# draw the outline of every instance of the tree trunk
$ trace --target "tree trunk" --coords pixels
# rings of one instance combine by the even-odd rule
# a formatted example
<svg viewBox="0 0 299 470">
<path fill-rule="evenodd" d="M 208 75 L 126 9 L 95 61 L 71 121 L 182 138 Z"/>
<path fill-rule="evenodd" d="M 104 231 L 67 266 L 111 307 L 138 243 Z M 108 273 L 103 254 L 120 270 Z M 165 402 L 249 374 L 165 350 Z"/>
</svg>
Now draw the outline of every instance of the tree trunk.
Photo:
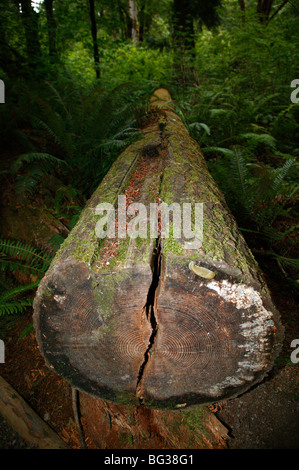
<svg viewBox="0 0 299 470">
<path fill-rule="evenodd" d="M 143 131 L 142 139 L 132 144 L 119 156 L 83 211 L 77 224 L 58 252 L 40 285 L 34 303 L 34 323 L 40 349 L 48 364 L 80 390 L 95 397 L 119 404 L 140 404 L 152 408 L 180 409 L 192 405 L 212 403 L 238 395 L 263 379 L 279 352 L 283 334 L 279 318 L 257 264 L 240 233 L 220 191 L 209 173 L 198 144 L 190 137 L 183 123 L 171 107 L 171 99 L 167 90 L 159 90 L 150 105 L 150 121 Z M 191 204 L 191 212 L 195 212 L 198 203 L 203 203 L 203 240 L 199 231 L 179 236 L 176 216 L 171 217 L 168 225 L 160 218 L 149 220 L 152 232 L 136 238 L 128 236 L 137 225 L 135 210 L 145 208 L 147 218 L 152 204 L 163 201 L 168 209 L 172 203 L 185 210 Z M 116 218 L 117 236 L 99 238 L 98 224 L 104 220 L 97 211 L 99 203 L 109 203 L 118 210 Z M 129 216 L 125 219 L 121 210 L 126 202 Z M 167 238 L 167 226 L 173 229 Z M 141 202 L 144 206 L 130 206 Z"/>
<path fill-rule="evenodd" d="M 259 19 L 261 23 L 265 23 L 268 21 L 270 14 L 273 2 L 273 0 L 258 0 L 257 5 L 257 12 Z"/>
<path fill-rule="evenodd" d="M 46 13 L 47 21 L 48 33 L 49 51 L 50 61 L 54 64 L 57 56 L 56 41 L 56 24 L 53 12 L 53 0 L 45 0 L 44 2 Z"/>
<path fill-rule="evenodd" d="M 99 55 L 97 37 L 97 29 L 95 13 L 95 9 L 94 0 L 89 0 L 89 6 L 91 25 L 91 31 L 93 42 L 94 59 L 96 75 L 97 78 L 100 78 L 100 74 Z"/>
<path fill-rule="evenodd" d="M 38 37 L 38 14 L 34 10 L 31 4 L 31 0 L 21 0 L 22 16 L 22 20 L 24 25 L 26 42 L 26 47 L 28 62 L 29 66 L 33 68 L 39 65 L 40 60 L 41 56 L 41 52 L 40 45 Z"/>
<path fill-rule="evenodd" d="M 242 22 L 245 23 L 245 10 L 246 12 L 245 4 L 245 0 L 238 0 L 239 2 L 240 7 L 242 14 Z"/>
<path fill-rule="evenodd" d="M 268 17 L 267 24 L 274 18 L 275 18 L 275 17 L 289 1 L 290 0 L 284 0 L 280 5 L 273 13 L 272 15 Z"/>
<path fill-rule="evenodd" d="M 145 4 L 142 4 L 139 11 L 139 41 L 142 42 L 144 41 L 145 27 L 145 14 L 146 16 L 145 9 Z"/>
<path fill-rule="evenodd" d="M 129 14 L 131 19 L 132 25 L 132 31 L 131 36 L 134 44 L 136 45 L 139 39 L 139 29 L 138 22 L 137 5 L 135 1 L 131 0 L 129 0 Z"/>
<path fill-rule="evenodd" d="M 174 0 L 173 27 L 173 31 L 172 38 L 173 36 L 174 59 L 174 70 L 177 77 L 180 81 L 185 81 L 193 75 L 195 52 L 195 44 L 194 31 L 193 18 L 188 9 L 188 4 L 183 0 Z"/>
</svg>

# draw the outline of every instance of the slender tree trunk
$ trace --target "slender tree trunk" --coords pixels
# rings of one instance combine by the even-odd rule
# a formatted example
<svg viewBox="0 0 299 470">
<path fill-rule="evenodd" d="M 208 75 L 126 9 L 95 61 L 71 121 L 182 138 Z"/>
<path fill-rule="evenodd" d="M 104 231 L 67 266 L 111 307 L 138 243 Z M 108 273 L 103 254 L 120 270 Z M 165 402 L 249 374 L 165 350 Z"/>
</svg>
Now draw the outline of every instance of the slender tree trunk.
<svg viewBox="0 0 299 470">
<path fill-rule="evenodd" d="M 265 23 L 268 21 L 273 3 L 273 0 L 258 0 L 257 5 L 257 12 L 259 19 L 259 20 L 261 23 Z"/>
<path fill-rule="evenodd" d="M 95 9 L 94 0 L 89 0 L 90 17 L 91 23 L 91 30 L 93 42 L 94 59 L 96 75 L 97 78 L 100 78 L 100 70 L 99 55 L 97 39 L 97 30 L 95 13 Z"/>
<path fill-rule="evenodd" d="M 188 9 L 188 4 L 183 0 L 174 0 L 173 27 L 173 36 L 174 58 L 174 68 L 176 75 L 184 81 L 189 75 L 193 73 L 195 53 L 195 47 L 194 28 L 192 15 Z"/>
<path fill-rule="evenodd" d="M 15 77 L 22 75 L 24 78 L 24 67 L 26 60 L 15 47 L 8 43 L 6 36 L 7 36 L 7 32 L 5 26 L 5 20 L 3 21 L 4 18 L 1 15 L 1 9 L 0 12 L 0 66 L 3 71 L 9 76 L 11 75 Z M 6 6 L 2 6 L 3 11 Z"/>
<path fill-rule="evenodd" d="M 119 18 L 122 25 L 122 37 L 125 39 L 132 39 L 132 20 L 128 12 L 128 8 L 124 8 L 124 6 L 120 0 L 117 0 Z"/>
<path fill-rule="evenodd" d="M 132 23 L 132 39 L 134 44 L 138 44 L 137 43 L 139 39 L 139 30 L 137 10 L 137 5 L 135 1 L 131 0 L 129 0 L 129 13 Z"/>
<path fill-rule="evenodd" d="M 117 1 L 118 10 L 118 14 L 121 25 L 121 38 L 123 39 L 127 38 L 127 23 L 125 19 L 125 15 L 121 4 L 120 0 Z"/>
<path fill-rule="evenodd" d="M 282 4 L 277 8 L 271 16 L 270 18 L 269 16 L 267 23 L 269 23 L 278 13 L 288 2 L 290 0 L 284 0 Z"/>
<path fill-rule="evenodd" d="M 57 56 L 56 41 L 56 24 L 53 12 L 53 0 L 44 0 L 44 5 L 45 5 L 47 21 L 48 31 L 49 50 L 50 60 L 53 64 L 55 61 Z"/>
<path fill-rule="evenodd" d="M 143 42 L 144 38 L 145 26 L 145 6 L 144 4 L 140 7 L 139 16 L 139 41 L 142 42 Z"/>
<path fill-rule="evenodd" d="M 26 45 L 27 55 L 29 66 L 34 67 L 39 63 L 41 56 L 41 50 L 39 41 L 38 36 L 38 15 L 33 9 L 31 4 L 31 0 L 23 0 L 19 3 L 21 3 L 22 15 L 22 19 L 24 26 L 25 31 Z"/>
<path fill-rule="evenodd" d="M 239 2 L 240 7 L 242 14 L 242 22 L 245 23 L 245 9 L 246 11 L 245 4 L 245 0 L 238 0 Z"/>
<path fill-rule="evenodd" d="M 138 14 L 139 22 L 139 40 L 140 42 L 144 41 L 144 40 L 146 36 L 149 32 L 152 20 L 152 16 L 150 15 L 148 11 L 146 2 L 145 1 L 140 5 Z"/>
</svg>

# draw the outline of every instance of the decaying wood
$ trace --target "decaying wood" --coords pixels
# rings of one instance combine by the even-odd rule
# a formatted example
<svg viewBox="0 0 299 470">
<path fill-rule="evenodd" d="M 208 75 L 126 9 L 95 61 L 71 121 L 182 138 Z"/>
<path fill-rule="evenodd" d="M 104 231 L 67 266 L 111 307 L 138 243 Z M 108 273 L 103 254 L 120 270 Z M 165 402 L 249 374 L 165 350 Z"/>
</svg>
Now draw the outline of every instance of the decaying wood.
<svg viewBox="0 0 299 470">
<path fill-rule="evenodd" d="M 88 448 L 103 448 L 166 449 L 225 449 L 229 440 L 228 430 L 206 406 L 197 406 L 190 410 L 173 411 L 169 410 L 156 410 L 138 405 L 117 405 L 80 393 L 80 408 L 83 416 L 82 420 L 84 433 L 87 437 Z"/>
<path fill-rule="evenodd" d="M 148 407 L 175 409 L 214 402 L 236 396 L 262 380 L 271 368 L 280 349 L 282 332 L 279 316 L 256 262 L 242 236 L 221 192 L 210 175 L 198 145 L 189 135 L 181 119 L 175 112 L 168 91 L 160 88 L 150 102 L 148 124 L 142 131 L 142 138 L 128 147 L 118 158 L 84 209 L 77 224 L 58 252 L 40 285 L 34 304 L 34 323 L 40 349 L 48 364 L 79 390 L 114 403 L 123 404 L 142 404 Z M 142 202 L 147 209 L 154 202 L 203 204 L 203 237 L 196 249 L 182 236 L 165 238 L 158 232 L 157 238 L 133 239 L 127 238 L 97 240 L 95 229 L 98 219 L 95 209 L 99 203 L 110 203 L 117 209 L 118 195 L 126 195 L 127 204 Z"/>
<path fill-rule="evenodd" d="M 20 435 L 20 437 L 33 446 L 42 449 L 66 449 L 69 447 L 59 437 L 34 411 L 14 389 L 0 375 L 0 413 L 11 427 Z"/>
</svg>

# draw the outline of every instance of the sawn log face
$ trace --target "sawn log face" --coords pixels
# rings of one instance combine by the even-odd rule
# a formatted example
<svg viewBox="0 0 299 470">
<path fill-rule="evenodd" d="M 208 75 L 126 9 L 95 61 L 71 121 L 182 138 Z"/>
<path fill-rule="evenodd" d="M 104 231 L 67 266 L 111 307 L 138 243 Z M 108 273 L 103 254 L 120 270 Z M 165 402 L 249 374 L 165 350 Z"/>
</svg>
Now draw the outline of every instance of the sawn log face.
<svg viewBox="0 0 299 470">
<path fill-rule="evenodd" d="M 175 407 L 179 403 L 189 405 L 200 403 L 209 403 L 230 397 L 245 390 L 254 383 L 260 381 L 271 360 L 276 340 L 275 335 L 275 326 L 270 312 L 263 306 L 262 295 L 252 287 L 239 284 L 233 277 L 219 271 L 214 280 L 206 280 L 195 275 L 182 260 L 173 259 L 167 266 L 164 280 L 157 301 L 156 316 L 159 327 L 144 376 L 142 394 L 144 403 L 153 406 Z"/>
<path fill-rule="evenodd" d="M 46 294 L 40 302 L 38 318 L 36 324 L 38 335 L 38 341 L 42 348 L 43 355 L 50 366 L 67 379 L 77 388 L 92 395 L 99 396 L 117 402 L 123 395 L 133 402 L 135 393 L 138 370 L 142 363 L 150 334 L 150 326 L 146 319 L 142 306 L 151 282 L 152 274 L 150 269 L 137 272 L 127 271 L 125 276 L 120 279 L 116 275 L 106 274 L 99 281 L 84 263 L 69 260 L 59 265 L 53 274 L 43 280 L 46 287 Z M 139 287 L 136 293 L 136 281 Z"/>
</svg>

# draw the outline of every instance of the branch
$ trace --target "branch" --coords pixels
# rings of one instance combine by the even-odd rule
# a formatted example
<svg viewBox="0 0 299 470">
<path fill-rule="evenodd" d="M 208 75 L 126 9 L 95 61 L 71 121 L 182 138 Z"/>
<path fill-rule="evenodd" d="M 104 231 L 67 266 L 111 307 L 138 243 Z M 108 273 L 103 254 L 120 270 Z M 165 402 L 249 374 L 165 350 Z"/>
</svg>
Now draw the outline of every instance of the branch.
<svg viewBox="0 0 299 470">
<path fill-rule="evenodd" d="M 267 26 L 269 23 L 277 14 L 288 2 L 290 0 L 284 0 L 284 1 L 278 8 L 271 16 L 268 20 L 267 22 Z"/>
</svg>

